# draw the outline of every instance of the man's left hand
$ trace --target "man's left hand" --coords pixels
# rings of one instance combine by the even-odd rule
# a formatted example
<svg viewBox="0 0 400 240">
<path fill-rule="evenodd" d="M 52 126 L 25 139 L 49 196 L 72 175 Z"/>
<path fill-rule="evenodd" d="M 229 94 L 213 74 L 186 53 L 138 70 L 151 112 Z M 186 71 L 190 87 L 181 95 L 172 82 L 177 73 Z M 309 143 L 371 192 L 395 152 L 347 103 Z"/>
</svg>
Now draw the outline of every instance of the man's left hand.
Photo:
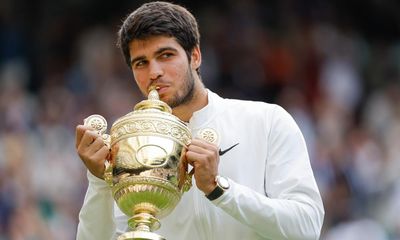
<svg viewBox="0 0 400 240">
<path fill-rule="evenodd" d="M 200 139 L 192 139 L 191 143 L 190 143 L 186 152 L 186 157 L 189 164 L 193 166 L 194 170 L 194 179 L 195 177 L 197 187 L 207 195 L 215 189 L 216 185 L 215 178 L 218 174 L 219 154 L 218 152 L 219 150 L 217 146 L 204 140 Z"/>
</svg>

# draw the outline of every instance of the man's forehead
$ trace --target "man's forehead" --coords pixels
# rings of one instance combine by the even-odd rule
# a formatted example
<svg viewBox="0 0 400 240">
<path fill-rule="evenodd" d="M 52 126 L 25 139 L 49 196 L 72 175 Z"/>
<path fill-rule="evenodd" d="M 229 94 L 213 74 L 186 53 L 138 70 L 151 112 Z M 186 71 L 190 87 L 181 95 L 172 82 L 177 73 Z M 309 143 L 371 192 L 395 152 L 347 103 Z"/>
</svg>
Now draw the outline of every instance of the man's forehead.
<svg viewBox="0 0 400 240">
<path fill-rule="evenodd" d="M 130 42 L 129 46 L 131 55 L 151 54 L 163 48 L 174 48 L 178 50 L 182 48 L 176 40 L 176 39 L 172 37 L 160 36 L 153 36 L 155 37 L 151 37 L 144 39 L 135 39 Z"/>
</svg>

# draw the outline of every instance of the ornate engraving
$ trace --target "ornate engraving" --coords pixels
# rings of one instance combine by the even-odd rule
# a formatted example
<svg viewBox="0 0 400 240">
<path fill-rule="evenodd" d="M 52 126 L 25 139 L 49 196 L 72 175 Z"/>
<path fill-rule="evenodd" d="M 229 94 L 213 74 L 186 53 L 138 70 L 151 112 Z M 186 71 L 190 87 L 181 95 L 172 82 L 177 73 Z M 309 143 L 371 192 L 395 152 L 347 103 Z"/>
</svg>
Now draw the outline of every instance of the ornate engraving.
<svg viewBox="0 0 400 240">
<path fill-rule="evenodd" d="M 144 119 L 134 120 L 130 119 L 129 123 L 121 124 L 113 127 L 112 136 L 112 144 L 121 140 L 122 139 L 134 136 L 142 135 L 150 135 L 154 134 L 169 137 L 175 139 L 182 144 L 185 145 L 189 142 L 190 138 L 189 134 L 185 128 L 167 120 L 161 119 Z"/>
</svg>

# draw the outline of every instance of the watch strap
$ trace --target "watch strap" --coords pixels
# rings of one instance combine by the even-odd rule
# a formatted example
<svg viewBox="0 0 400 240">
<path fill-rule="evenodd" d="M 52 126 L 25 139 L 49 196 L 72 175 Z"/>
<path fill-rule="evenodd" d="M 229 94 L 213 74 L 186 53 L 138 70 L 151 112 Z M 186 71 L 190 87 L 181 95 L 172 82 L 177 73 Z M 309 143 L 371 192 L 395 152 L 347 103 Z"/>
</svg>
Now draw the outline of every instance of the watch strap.
<svg viewBox="0 0 400 240">
<path fill-rule="evenodd" d="M 214 200 L 218 198 L 223 195 L 224 191 L 224 189 L 223 189 L 217 184 L 215 188 L 212 192 L 205 196 L 211 201 Z"/>
</svg>

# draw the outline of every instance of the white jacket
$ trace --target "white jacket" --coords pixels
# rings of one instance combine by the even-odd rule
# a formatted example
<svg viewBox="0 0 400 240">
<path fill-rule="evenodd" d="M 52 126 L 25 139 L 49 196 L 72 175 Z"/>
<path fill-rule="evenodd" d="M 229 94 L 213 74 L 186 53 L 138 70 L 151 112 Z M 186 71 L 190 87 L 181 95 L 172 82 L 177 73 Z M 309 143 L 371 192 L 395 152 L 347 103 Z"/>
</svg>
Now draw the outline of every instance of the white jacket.
<svg viewBox="0 0 400 240">
<path fill-rule="evenodd" d="M 203 128 L 212 128 L 218 132 L 220 140 L 220 148 L 224 150 L 237 143 L 238 145 L 220 157 L 219 174 L 228 178 L 231 186 L 221 197 L 210 202 L 194 184 L 190 191 L 185 193 L 178 205 L 171 214 L 161 220 L 161 228 L 156 232 L 170 240 L 215 240 L 228 239 L 232 240 L 283 239 L 318 239 L 323 222 L 324 212 L 322 201 L 312 171 L 304 139 L 295 121 L 284 109 L 276 105 L 259 102 L 224 99 L 208 90 L 208 106 L 194 113 L 188 125 L 194 135 Z M 83 206 L 81 210 L 77 236 L 77 240 L 109 240 L 128 230 L 127 219 L 113 202 L 110 189 L 105 182 L 88 173 L 89 185 Z"/>
</svg>

